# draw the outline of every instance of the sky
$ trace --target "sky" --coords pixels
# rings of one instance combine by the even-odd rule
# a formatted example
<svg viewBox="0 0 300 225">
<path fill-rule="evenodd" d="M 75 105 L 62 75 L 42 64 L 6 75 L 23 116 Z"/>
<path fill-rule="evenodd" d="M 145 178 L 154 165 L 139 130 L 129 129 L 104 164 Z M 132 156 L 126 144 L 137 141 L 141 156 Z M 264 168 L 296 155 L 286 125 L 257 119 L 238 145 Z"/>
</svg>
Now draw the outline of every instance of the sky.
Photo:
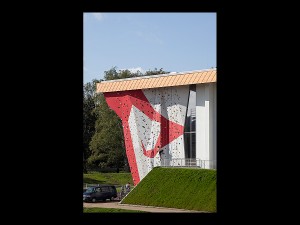
<svg viewBox="0 0 300 225">
<path fill-rule="evenodd" d="M 143 73 L 147 71 L 161 68 L 165 71 L 172 72 L 181 72 L 206 69 L 216 67 L 216 13 L 84 13 L 83 18 L 83 54 L 83 70 L 84 74 L 83 79 L 84 84 L 90 82 L 94 79 L 103 79 L 104 73 L 116 65 L 117 70 L 128 69 L 135 73 L 138 70 Z"/>
</svg>

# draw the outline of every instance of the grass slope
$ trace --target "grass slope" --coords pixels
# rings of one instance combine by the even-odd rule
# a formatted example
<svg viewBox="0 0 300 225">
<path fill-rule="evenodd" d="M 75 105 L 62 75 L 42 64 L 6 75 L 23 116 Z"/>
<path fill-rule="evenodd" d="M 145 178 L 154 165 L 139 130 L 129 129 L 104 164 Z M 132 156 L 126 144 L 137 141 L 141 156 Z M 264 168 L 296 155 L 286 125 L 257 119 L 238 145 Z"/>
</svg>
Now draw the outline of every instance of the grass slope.
<svg viewBox="0 0 300 225">
<path fill-rule="evenodd" d="M 83 208 L 83 212 L 86 213 L 148 213 L 148 212 L 136 210 L 116 209 L 118 208 Z"/>
<path fill-rule="evenodd" d="M 92 184 L 106 184 L 119 185 L 123 185 L 129 182 L 133 185 L 132 177 L 131 173 L 106 173 L 94 172 L 90 172 L 92 173 L 84 174 L 83 175 L 83 183 Z"/>
<path fill-rule="evenodd" d="M 125 204 L 131 204 L 166 207 L 203 211 L 216 212 L 216 170 L 185 168 L 168 168 L 154 167 L 147 175 L 128 195 L 122 202 Z"/>
</svg>

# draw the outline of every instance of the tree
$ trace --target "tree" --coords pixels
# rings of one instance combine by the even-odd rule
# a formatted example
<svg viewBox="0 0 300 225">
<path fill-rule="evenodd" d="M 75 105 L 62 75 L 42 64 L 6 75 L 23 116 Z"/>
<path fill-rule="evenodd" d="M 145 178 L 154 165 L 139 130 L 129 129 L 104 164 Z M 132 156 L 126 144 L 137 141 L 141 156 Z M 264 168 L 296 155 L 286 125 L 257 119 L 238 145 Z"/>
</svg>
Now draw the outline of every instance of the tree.
<svg viewBox="0 0 300 225">
<path fill-rule="evenodd" d="M 95 123 L 97 119 L 97 115 L 96 115 L 94 110 L 96 105 L 96 97 L 95 99 L 96 93 L 96 84 L 100 81 L 96 80 L 93 80 L 93 82 L 87 83 L 83 88 L 84 93 L 83 100 L 83 169 L 84 173 L 87 173 L 87 159 L 90 157 L 91 153 L 89 146 L 91 139 L 95 132 Z"/>
<path fill-rule="evenodd" d="M 127 69 L 125 70 L 119 70 L 119 72 L 117 72 L 117 66 L 113 67 L 109 70 L 104 72 L 104 80 L 109 80 L 122 79 L 136 77 L 143 76 L 143 74 L 139 71 L 138 71 L 134 73 Z"/>
<path fill-rule="evenodd" d="M 160 68 L 160 70 L 157 70 L 157 68 L 153 69 L 155 70 L 151 70 L 145 71 L 147 72 L 143 75 L 146 76 L 151 75 L 166 74 L 171 72 L 167 72 L 162 69 L 164 68 Z"/>
<path fill-rule="evenodd" d="M 101 93 L 100 98 L 100 103 L 95 109 L 97 112 L 97 120 L 95 124 L 95 132 L 92 138 L 90 143 L 90 147 L 92 154 L 89 159 L 89 163 L 97 166 L 101 168 L 112 167 L 120 168 L 122 165 L 123 151 L 124 153 L 123 139 L 122 126 L 121 121 L 118 117 L 108 106 L 105 100 L 103 95 Z"/>
</svg>

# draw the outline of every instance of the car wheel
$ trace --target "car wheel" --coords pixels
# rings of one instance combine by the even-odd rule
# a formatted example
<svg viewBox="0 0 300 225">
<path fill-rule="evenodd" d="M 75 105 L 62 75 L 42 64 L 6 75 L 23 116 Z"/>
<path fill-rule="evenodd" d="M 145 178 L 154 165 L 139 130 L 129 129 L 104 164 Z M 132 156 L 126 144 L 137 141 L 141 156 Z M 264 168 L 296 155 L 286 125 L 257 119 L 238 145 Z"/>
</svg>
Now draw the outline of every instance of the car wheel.
<svg viewBox="0 0 300 225">
<path fill-rule="evenodd" d="M 96 199 L 94 198 L 92 198 L 92 202 L 95 203 L 96 201 Z"/>
<path fill-rule="evenodd" d="M 112 197 L 111 196 L 110 201 L 113 201 L 114 199 L 114 197 Z"/>
</svg>

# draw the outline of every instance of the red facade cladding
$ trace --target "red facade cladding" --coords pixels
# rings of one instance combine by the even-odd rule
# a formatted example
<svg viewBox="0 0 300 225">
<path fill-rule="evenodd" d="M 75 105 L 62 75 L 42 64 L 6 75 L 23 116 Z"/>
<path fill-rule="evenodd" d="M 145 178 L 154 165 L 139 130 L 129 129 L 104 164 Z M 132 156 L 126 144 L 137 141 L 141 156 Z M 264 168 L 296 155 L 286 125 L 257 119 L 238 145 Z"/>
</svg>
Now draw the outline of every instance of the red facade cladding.
<svg viewBox="0 0 300 225">
<path fill-rule="evenodd" d="M 161 123 L 160 129 L 160 134 L 154 148 L 155 149 L 147 150 L 146 149 L 141 139 L 141 145 L 144 155 L 151 158 L 155 157 L 160 148 L 165 146 L 178 137 L 183 134 L 184 128 L 182 125 L 173 122 L 167 119 L 155 110 L 148 100 L 144 94 L 142 90 L 129 90 L 131 91 L 112 92 L 108 92 L 104 93 L 105 98 L 109 107 L 116 112 L 117 115 L 121 118 L 123 127 L 124 137 L 125 142 L 126 152 L 132 176 L 134 181 L 134 185 L 138 184 L 140 180 L 137 163 L 136 157 L 134 151 L 130 129 L 128 121 L 130 115 L 131 109 L 133 105 L 137 108 L 148 117 L 152 120 Z"/>
</svg>

